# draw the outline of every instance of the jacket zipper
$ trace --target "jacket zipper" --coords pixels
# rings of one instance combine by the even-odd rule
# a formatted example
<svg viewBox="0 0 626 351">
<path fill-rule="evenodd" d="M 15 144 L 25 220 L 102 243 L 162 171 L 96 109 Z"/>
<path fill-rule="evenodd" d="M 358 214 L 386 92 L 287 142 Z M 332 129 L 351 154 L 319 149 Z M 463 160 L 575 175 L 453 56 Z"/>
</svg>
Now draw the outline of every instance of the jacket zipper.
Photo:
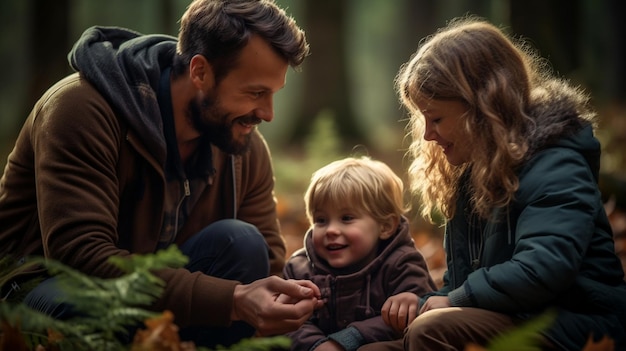
<svg viewBox="0 0 626 351">
<path fill-rule="evenodd" d="M 179 229 L 178 226 L 181 208 L 185 199 L 191 195 L 189 181 L 190 180 L 186 179 L 183 182 L 183 187 L 184 191 L 183 196 L 178 203 L 176 209 L 176 213 L 174 231 L 173 235 L 168 245 L 168 246 L 172 244 L 175 240 Z"/>
<path fill-rule="evenodd" d="M 477 222 L 471 221 L 469 226 L 468 240 L 468 244 L 470 257 L 470 261 L 473 271 L 476 271 L 481 265 L 481 261 L 482 251 L 484 236 L 484 231 L 487 227 L 485 224 L 485 229 L 482 228 L 480 221 L 480 219 L 476 219 Z"/>
<path fill-rule="evenodd" d="M 453 263 L 454 262 L 454 248 L 452 242 L 453 242 L 452 237 L 453 229 L 454 229 L 450 221 L 448 224 L 450 227 L 446 240 L 447 241 L 446 245 L 448 246 L 448 252 L 450 257 L 448 261 L 449 262 Z M 448 267 L 449 277 L 449 286 L 453 288 L 452 289 L 456 288 L 456 276 L 455 272 L 456 268 L 454 264 L 451 266 L 453 267 Z"/>
<path fill-rule="evenodd" d="M 333 321 L 334 327 L 334 329 L 338 329 L 336 309 L 336 281 L 334 277 L 331 277 L 330 288 L 330 299 L 329 308 L 330 316 L 330 320 Z"/>
</svg>

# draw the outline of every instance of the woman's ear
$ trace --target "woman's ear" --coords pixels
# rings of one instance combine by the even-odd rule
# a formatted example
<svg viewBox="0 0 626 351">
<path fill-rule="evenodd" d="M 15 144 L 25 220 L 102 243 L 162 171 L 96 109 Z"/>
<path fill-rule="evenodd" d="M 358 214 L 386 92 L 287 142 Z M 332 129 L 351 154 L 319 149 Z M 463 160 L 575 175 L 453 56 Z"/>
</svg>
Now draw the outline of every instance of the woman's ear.
<svg viewBox="0 0 626 351">
<path fill-rule="evenodd" d="M 396 231 L 400 221 L 398 217 L 396 216 L 390 216 L 382 222 L 380 224 L 380 228 L 379 239 L 384 240 L 388 239 L 393 235 L 394 235 Z"/>
<path fill-rule="evenodd" d="M 204 91 L 214 86 L 214 76 L 211 64 L 208 61 L 203 55 L 198 54 L 193 56 L 190 62 L 189 69 L 189 77 L 197 89 Z"/>
</svg>

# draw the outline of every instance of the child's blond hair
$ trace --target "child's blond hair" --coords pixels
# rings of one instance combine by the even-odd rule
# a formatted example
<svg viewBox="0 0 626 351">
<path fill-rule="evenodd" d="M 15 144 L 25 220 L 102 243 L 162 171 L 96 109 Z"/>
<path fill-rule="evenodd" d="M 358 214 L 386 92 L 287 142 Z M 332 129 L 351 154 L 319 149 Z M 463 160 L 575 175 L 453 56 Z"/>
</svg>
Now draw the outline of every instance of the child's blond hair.
<svg viewBox="0 0 626 351">
<path fill-rule="evenodd" d="M 403 182 L 393 171 L 389 166 L 382 162 L 374 160 L 366 156 L 358 157 L 350 157 L 332 162 L 313 173 L 310 184 L 305 194 L 306 213 L 310 223 L 313 223 L 313 214 L 318 208 L 332 204 L 342 207 L 346 205 L 352 208 L 363 210 L 379 222 L 394 218 L 398 219 L 410 209 L 404 204 Z"/>
</svg>

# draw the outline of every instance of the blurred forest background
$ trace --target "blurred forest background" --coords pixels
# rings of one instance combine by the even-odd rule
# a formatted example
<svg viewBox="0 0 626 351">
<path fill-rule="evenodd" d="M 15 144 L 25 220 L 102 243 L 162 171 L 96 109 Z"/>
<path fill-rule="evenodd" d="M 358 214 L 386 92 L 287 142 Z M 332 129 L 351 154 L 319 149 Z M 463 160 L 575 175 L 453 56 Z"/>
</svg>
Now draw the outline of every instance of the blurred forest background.
<svg viewBox="0 0 626 351">
<path fill-rule="evenodd" d="M 272 149 L 277 182 L 277 193 L 282 224 L 290 252 L 301 246 L 301 237 L 307 227 L 302 199 L 312 171 L 328 162 L 345 156 L 367 154 L 386 162 L 404 178 L 408 161 L 403 154 L 410 140 L 405 137 L 406 115 L 399 105 L 392 83 L 398 69 L 416 49 L 420 40 L 457 15 L 474 14 L 488 19 L 516 36 L 527 38 L 552 64 L 556 72 L 588 90 L 601 117 L 598 135 L 603 145 L 602 172 L 616 180 L 624 177 L 626 160 L 622 150 L 626 142 L 626 23 L 620 0 L 276 0 L 306 30 L 312 53 L 299 72 L 289 70 L 287 87 L 276 95 L 275 121 L 260 127 Z M 123 26 L 145 33 L 177 34 L 179 19 L 189 0 L 1 0 L 0 5 L 0 65 L 4 70 L 0 79 L 0 166 L 2 170 L 15 137 L 34 103 L 50 85 L 70 72 L 66 55 L 85 28 L 95 25 Z M 412 214 L 417 243 L 430 257 L 440 251 L 430 249 L 433 239 L 440 238 L 441 228 L 424 222 Z M 614 188 L 611 181 L 607 193 L 623 193 L 623 186 Z"/>
</svg>

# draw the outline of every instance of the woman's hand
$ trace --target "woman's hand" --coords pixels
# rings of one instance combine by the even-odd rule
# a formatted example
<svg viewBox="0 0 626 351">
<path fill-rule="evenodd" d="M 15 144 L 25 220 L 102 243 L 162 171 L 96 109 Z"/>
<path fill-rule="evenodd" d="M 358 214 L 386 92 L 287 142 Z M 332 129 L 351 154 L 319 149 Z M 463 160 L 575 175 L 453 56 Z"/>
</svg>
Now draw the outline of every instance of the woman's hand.
<svg viewBox="0 0 626 351">
<path fill-rule="evenodd" d="M 421 308 L 419 312 L 421 314 L 429 310 L 448 307 L 451 307 L 450 301 L 448 297 L 446 296 L 432 296 L 430 297 L 429 297 Z"/>
</svg>

